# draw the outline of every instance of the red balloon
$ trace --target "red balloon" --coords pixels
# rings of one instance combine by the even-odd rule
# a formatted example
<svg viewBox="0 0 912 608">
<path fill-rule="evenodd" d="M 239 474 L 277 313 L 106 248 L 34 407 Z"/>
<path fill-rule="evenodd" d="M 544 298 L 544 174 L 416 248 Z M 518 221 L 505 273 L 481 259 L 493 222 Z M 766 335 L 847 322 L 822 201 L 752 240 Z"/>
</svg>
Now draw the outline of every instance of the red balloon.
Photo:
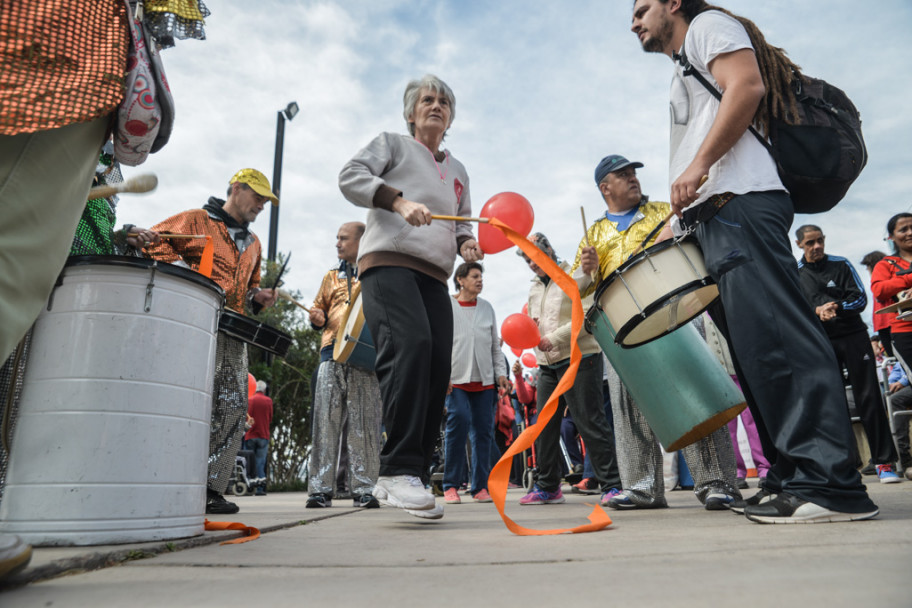
<svg viewBox="0 0 912 608">
<path fill-rule="evenodd" d="M 252 374 L 248 373 L 248 398 L 251 398 L 256 392 L 256 384 L 257 382 L 255 378 Z"/>
<path fill-rule="evenodd" d="M 528 302 L 525 302 L 522 308 L 522 314 L 526 315 L 530 314 L 528 312 Z"/>
<path fill-rule="evenodd" d="M 511 347 L 511 351 L 515 356 L 520 357 L 523 353 L 523 349 L 520 349 Z"/>
<path fill-rule="evenodd" d="M 504 192 L 495 195 L 489 199 L 482 209 L 480 215 L 484 218 L 496 218 L 524 236 L 528 235 L 534 223 L 534 212 L 531 205 L 527 199 L 521 195 L 511 192 Z M 485 254 L 497 253 L 513 246 L 512 242 L 507 239 L 499 229 L 482 222 L 479 226 L 479 245 Z"/>
<path fill-rule="evenodd" d="M 521 359 L 522 363 L 527 367 L 531 368 L 536 367 L 537 363 L 536 357 L 533 353 L 529 352 L 523 355 Z"/>
<path fill-rule="evenodd" d="M 536 324 L 529 316 L 518 313 L 510 314 L 503 322 L 501 329 L 501 335 L 504 341 L 512 348 L 525 349 L 537 346 L 541 341 L 539 329 Z"/>
</svg>

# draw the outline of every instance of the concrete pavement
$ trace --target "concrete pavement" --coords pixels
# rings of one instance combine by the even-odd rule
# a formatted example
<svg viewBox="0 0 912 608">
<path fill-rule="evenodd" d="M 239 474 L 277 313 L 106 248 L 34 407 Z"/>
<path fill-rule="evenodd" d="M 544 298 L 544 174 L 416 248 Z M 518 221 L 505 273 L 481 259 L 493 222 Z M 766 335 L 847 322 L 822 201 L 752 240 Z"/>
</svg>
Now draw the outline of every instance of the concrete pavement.
<svg viewBox="0 0 912 608">
<path fill-rule="evenodd" d="M 638 606 L 682 606 L 782 604 L 787 606 L 868 608 L 912 606 L 909 577 L 912 554 L 912 482 L 881 486 L 873 476 L 864 478 L 881 514 L 876 520 L 846 524 L 761 526 L 729 512 L 705 512 L 690 491 L 668 492 L 669 510 L 610 512 L 614 525 L 598 533 L 519 538 L 505 528 L 492 504 L 466 503 L 446 506 L 446 516 L 437 522 L 420 520 L 393 508 L 355 510 L 347 499 L 328 509 L 304 510 L 305 494 L 278 494 L 237 498 L 242 512 L 228 519 L 261 528 L 263 537 L 250 543 L 221 546 L 216 543 L 237 533 L 211 532 L 193 539 L 99 547 L 37 548 L 30 567 L 0 594 L 2 608 L 108 606 L 357 606 L 518 606 L 543 605 L 604 606 L 619 603 Z M 519 507 L 521 490 L 509 491 L 507 513 L 524 526 L 535 528 L 569 527 L 584 523 L 594 497 L 568 494 L 566 504 Z"/>
</svg>

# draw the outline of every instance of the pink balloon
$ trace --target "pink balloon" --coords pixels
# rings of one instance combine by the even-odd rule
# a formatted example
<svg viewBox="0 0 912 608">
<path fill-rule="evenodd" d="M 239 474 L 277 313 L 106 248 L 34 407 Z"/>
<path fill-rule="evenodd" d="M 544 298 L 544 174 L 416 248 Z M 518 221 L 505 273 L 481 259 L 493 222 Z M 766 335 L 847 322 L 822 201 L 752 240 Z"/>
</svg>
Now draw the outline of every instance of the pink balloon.
<svg viewBox="0 0 912 608">
<path fill-rule="evenodd" d="M 480 216 L 484 218 L 496 218 L 523 236 L 527 236 L 531 230 L 534 222 L 534 212 L 530 203 L 525 197 L 513 192 L 504 192 L 495 195 L 488 200 L 481 211 Z M 489 254 L 497 253 L 512 247 L 513 243 L 506 238 L 500 230 L 482 222 L 479 226 L 479 245 L 484 253 Z"/>
<path fill-rule="evenodd" d="M 521 362 L 527 367 L 531 368 L 536 367 L 537 361 L 535 356 L 532 352 L 528 352 L 522 355 Z"/>
<path fill-rule="evenodd" d="M 510 347 L 521 349 L 533 348 L 539 344 L 541 340 L 539 330 L 536 324 L 529 316 L 518 313 L 510 314 L 503 322 L 501 329 L 501 335 L 503 339 Z"/>
</svg>

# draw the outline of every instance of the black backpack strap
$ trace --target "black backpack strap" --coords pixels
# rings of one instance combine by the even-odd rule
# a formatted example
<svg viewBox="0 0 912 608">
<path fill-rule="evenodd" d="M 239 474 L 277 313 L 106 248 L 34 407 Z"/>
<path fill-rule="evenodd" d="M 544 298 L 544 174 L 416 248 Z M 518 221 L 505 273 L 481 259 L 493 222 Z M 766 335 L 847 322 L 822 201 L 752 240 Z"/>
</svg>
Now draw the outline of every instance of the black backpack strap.
<svg viewBox="0 0 912 608">
<path fill-rule="evenodd" d="M 722 98 L 722 93 L 705 78 L 688 60 L 685 53 L 682 48 L 681 54 L 673 51 L 672 56 L 673 60 L 682 66 L 684 76 L 692 76 L 708 91 L 720 102 Z M 764 146 L 774 159 L 776 158 L 771 145 L 751 124 L 748 129 L 763 146 Z"/>
</svg>

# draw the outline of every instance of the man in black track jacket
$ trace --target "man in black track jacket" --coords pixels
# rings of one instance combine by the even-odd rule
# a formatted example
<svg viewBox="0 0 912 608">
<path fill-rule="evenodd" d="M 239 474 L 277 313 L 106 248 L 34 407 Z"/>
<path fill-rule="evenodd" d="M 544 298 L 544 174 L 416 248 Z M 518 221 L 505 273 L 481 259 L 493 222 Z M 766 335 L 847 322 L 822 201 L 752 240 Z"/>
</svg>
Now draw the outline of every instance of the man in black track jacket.
<svg viewBox="0 0 912 608">
<path fill-rule="evenodd" d="M 796 244 L 805 252 L 798 263 L 801 287 L 810 304 L 821 321 L 832 345 L 839 363 L 846 369 L 857 409 L 868 440 L 872 456 L 881 483 L 894 483 L 901 480 L 893 470 L 897 456 L 885 410 L 876 370 L 875 356 L 871 347 L 867 327 L 860 315 L 866 306 L 867 300 L 863 284 L 850 262 L 843 257 L 828 255 L 824 252 L 825 236 L 818 226 L 804 225 L 796 230 Z"/>
</svg>

